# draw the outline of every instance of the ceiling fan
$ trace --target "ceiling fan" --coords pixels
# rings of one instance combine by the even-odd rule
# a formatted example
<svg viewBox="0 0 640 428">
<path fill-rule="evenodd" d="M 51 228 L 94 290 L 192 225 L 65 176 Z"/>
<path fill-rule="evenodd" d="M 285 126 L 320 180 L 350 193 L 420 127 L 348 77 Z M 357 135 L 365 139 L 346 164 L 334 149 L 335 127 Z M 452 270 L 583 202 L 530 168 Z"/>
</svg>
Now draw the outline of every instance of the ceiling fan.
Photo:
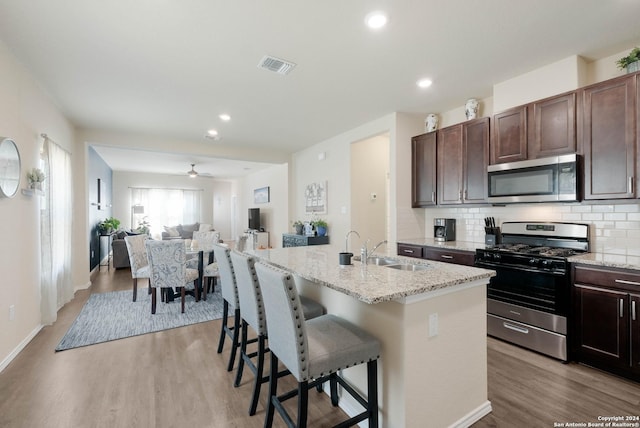
<svg viewBox="0 0 640 428">
<path fill-rule="evenodd" d="M 195 178 L 199 175 L 198 173 L 194 168 L 195 164 L 192 163 L 191 166 L 192 167 L 190 171 L 187 172 L 188 176 L 191 178 Z"/>
</svg>

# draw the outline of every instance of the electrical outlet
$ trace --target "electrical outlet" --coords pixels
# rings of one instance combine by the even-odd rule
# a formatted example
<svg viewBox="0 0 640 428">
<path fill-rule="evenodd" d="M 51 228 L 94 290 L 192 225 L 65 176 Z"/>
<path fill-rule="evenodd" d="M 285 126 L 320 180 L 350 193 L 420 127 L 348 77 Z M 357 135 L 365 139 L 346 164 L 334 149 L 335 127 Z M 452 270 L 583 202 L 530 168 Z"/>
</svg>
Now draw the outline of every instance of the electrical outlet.
<svg viewBox="0 0 640 428">
<path fill-rule="evenodd" d="M 15 317 L 15 305 L 10 305 L 9 308 L 9 321 L 14 321 Z"/>
<path fill-rule="evenodd" d="M 438 335 L 438 313 L 434 313 L 429 315 L 429 331 L 428 335 L 429 337 L 433 337 Z"/>
</svg>

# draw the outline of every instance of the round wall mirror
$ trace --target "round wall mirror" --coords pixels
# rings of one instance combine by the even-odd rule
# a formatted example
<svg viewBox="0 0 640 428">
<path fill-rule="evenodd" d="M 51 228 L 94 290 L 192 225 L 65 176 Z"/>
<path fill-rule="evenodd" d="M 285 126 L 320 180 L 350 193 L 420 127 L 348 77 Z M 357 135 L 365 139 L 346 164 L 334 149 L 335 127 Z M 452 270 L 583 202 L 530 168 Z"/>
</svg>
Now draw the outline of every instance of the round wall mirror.
<svg viewBox="0 0 640 428">
<path fill-rule="evenodd" d="M 16 145 L 14 141 L 8 138 L 0 137 L 0 197 L 13 197 L 17 192 L 19 187 L 21 168 L 20 156 Z"/>
</svg>

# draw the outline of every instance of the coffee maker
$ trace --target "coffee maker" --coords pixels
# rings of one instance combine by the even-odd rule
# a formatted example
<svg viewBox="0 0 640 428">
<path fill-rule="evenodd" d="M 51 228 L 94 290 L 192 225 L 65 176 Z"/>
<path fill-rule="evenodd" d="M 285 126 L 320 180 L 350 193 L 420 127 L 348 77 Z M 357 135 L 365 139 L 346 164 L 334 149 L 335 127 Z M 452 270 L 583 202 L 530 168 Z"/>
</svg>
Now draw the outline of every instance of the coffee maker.
<svg viewBox="0 0 640 428">
<path fill-rule="evenodd" d="M 456 220 L 447 218 L 434 218 L 434 240 L 439 242 L 450 241 L 455 241 L 455 233 Z"/>
</svg>

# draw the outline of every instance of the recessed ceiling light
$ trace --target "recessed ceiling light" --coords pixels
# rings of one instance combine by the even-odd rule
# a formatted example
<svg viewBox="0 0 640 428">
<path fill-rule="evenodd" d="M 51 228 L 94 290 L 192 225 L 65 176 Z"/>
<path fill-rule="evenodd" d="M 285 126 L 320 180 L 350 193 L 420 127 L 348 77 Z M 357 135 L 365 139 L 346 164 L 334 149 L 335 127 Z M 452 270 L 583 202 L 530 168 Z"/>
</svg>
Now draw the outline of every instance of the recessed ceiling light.
<svg viewBox="0 0 640 428">
<path fill-rule="evenodd" d="M 218 131 L 214 129 L 211 129 L 207 131 L 207 135 L 208 135 L 212 137 L 214 137 L 218 135 Z"/>
<path fill-rule="evenodd" d="M 425 78 L 418 81 L 417 84 L 420 88 L 427 88 L 433 84 L 432 80 L 428 79 Z"/>
<path fill-rule="evenodd" d="M 377 29 L 381 28 L 385 26 L 387 22 L 387 17 L 384 13 L 379 11 L 375 11 L 368 14 L 365 18 L 365 22 L 368 27 L 372 29 Z"/>
<path fill-rule="evenodd" d="M 219 117 L 221 120 L 225 121 L 225 122 L 230 120 L 231 118 L 229 114 L 223 113 L 224 114 L 220 114 Z"/>
</svg>

